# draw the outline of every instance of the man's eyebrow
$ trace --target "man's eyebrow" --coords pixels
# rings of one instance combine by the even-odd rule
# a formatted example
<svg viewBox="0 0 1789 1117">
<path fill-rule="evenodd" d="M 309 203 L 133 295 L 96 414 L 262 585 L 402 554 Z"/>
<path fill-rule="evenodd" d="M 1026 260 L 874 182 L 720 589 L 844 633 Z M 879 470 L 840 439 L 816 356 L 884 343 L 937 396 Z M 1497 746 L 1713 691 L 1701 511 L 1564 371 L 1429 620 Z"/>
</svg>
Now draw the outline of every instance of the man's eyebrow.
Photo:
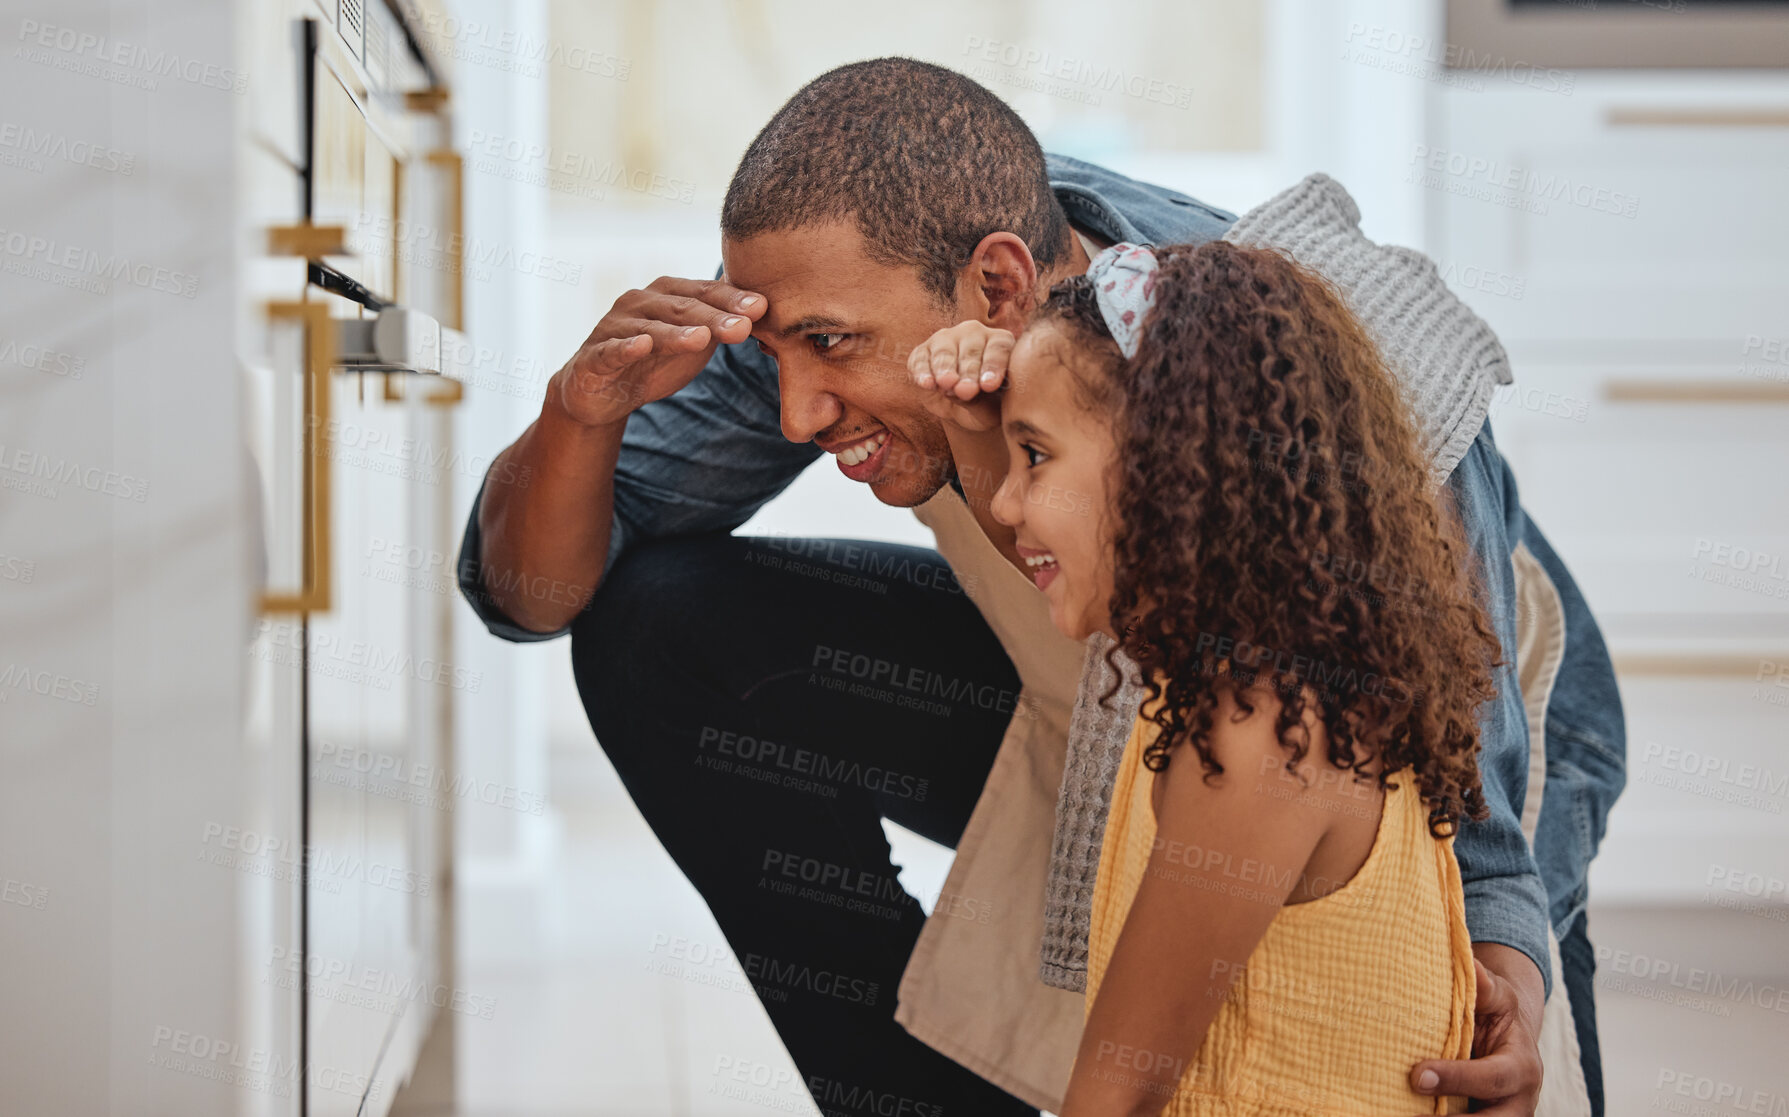
<svg viewBox="0 0 1789 1117">
<path fill-rule="evenodd" d="M 810 332 L 846 332 L 847 324 L 840 320 L 826 315 L 807 315 L 784 327 L 776 332 L 779 337 L 787 338 Z"/>
</svg>

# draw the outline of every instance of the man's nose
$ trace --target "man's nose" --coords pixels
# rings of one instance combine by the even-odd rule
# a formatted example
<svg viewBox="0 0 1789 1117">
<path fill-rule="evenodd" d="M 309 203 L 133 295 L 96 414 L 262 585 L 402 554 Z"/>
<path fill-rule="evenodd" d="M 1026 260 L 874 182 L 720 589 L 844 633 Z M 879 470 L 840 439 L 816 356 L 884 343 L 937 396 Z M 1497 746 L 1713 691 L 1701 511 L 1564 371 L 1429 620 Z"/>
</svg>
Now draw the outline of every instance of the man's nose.
<svg viewBox="0 0 1789 1117">
<path fill-rule="evenodd" d="M 1024 521 L 1020 487 L 1023 483 L 1020 470 L 1009 469 L 990 502 L 990 512 L 1000 524 L 1017 529 Z"/>
<path fill-rule="evenodd" d="M 835 424 L 842 417 L 843 405 L 837 397 L 825 389 L 817 370 L 805 369 L 801 363 L 785 361 L 779 365 L 780 416 L 783 435 L 791 442 L 809 442 L 820 432 Z"/>
</svg>

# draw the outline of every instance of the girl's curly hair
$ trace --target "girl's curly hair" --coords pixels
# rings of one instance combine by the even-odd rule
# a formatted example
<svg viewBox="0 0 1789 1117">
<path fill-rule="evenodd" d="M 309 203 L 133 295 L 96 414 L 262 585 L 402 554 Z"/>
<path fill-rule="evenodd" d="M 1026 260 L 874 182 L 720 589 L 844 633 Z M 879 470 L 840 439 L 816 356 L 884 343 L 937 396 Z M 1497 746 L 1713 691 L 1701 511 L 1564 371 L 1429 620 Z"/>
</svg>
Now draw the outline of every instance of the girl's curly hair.
<svg viewBox="0 0 1789 1117">
<path fill-rule="evenodd" d="M 1084 398 L 1113 416 L 1115 571 L 1110 613 L 1123 650 L 1139 663 L 1148 694 L 1143 707 L 1161 728 L 1143 762 L 1159 773 L 1178 742 L 1191 745 L 1210 779 L 1224 771 L 1210 747 L 1219 694 L 1228 691 L 1247 713 L 1250 688 L 1270 688 L 1281 702 L 1276 725 L 1292 773 L 1310 748 L 1303 718 L 1311 702 L 1327 733 L 1329 763 L 1366 779 L 1376 757 L 1382 788 L 1391 774 L 1412 767 L 1436 837 L 1486 813 L 1476 758 L 1480 707 L 1493 696 L 1500 647 L 1487 621 L 1480 584 L 1444 489 L 1436 491 L 1395 381 L 1359 322 L 1324 279 L 1274 251 L 1216 242 L 1156 249 L 1160 265 L 1137 356 L 1126 362 L 1112 342 L 1085 276 L 1058 282 L 1038 311 L 1092 345 L 1101 380 L 1077 379 Z"/>
</svg>

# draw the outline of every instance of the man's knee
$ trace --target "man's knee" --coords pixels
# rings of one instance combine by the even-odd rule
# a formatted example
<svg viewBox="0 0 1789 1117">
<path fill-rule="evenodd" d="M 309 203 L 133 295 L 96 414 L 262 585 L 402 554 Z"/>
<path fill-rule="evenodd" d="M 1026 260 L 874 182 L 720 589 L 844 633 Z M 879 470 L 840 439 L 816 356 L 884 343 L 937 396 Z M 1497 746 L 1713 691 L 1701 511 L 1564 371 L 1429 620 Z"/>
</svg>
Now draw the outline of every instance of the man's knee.
<svg viewBox="0 0 1789 1117">
<path fill-rule="evenodd" d="M 573 667 L 580 695 L 598 739 L 606 742 L 604 730 L 622 731 L 616 716 L 632 705 L 649 707 L 685 696 L 705 641 L 714 639 L 723 615 L 713 595 L 730 592 L 724 573 L 736 541 L 719 534 L 650 541 L 632 548 L 606 575 L 591 602 L 571 626 Z"/>
</svg>

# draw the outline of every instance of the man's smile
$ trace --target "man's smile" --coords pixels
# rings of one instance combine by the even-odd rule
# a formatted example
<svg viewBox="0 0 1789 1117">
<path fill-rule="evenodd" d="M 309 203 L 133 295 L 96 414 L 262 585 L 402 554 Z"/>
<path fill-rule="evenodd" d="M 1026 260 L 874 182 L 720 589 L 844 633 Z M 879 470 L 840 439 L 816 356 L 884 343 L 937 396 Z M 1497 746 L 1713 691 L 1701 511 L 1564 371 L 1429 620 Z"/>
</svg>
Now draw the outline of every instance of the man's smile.
<svg viewBox="0 0 1789 1117">
<path fill-rule="evenodd" d="M 887 429 L 882 429 L 849 442 L 830 445 L 817 442 L 823 450 L 834 455 L 843 474 L 854 481 L 868 482 L 874 479 L 883 464 L 888 446 L 893 439 Z"/>
</svg>

